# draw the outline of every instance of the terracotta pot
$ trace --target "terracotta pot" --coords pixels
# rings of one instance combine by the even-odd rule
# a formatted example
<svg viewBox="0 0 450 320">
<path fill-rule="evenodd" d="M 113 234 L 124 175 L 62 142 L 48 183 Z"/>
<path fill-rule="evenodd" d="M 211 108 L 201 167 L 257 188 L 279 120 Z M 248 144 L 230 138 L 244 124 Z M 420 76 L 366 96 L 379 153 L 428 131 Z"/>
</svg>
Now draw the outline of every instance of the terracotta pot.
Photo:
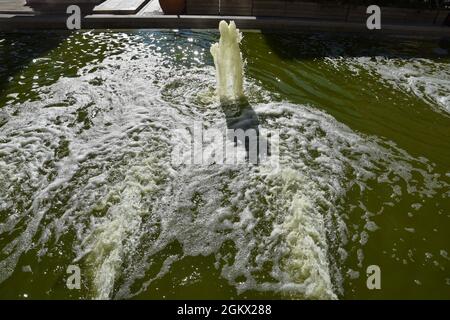
<svg viewBox="0 0 450 320">
<path fill-rule="evenodd" d="M 159 0 L 160 5 L 165 15 L 178 15 L 184 13 L 185 8 L 186 4 L 186 0 Z"/>
</svg>

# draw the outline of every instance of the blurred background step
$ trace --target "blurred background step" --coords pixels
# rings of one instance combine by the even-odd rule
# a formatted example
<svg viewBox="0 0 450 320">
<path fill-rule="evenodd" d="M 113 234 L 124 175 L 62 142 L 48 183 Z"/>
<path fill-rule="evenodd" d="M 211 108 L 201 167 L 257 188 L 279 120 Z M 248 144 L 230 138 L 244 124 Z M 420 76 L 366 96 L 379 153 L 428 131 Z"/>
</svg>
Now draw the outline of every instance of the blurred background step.
<svg viewBox="0 0 450 320">
<path fill-rule="evenodd" d="M 81 9 L 83 13 L 91 12 L 94 7 L 98 4 L 104 0 L 0 0 L 0 14 L 32 14 L 36 15 L 45 14 L 66 14 L 67 7 L 71 5 L 78 5 Z"/>
<path fill-rule="evenodd" d="M 130 14 L 135 14 L 139 12 L 150 0 L 107 0 L 102 3 L 98 5 L 94 8 L 94 14 L 121 14 L 125 15 Z"/>
<path fill-rule="evenodd" d="M 164 15 L 164 14 L 160 5 L 159 0 L 150 0 L 150 1 L 138 14 L 138 15 L 143 16 L 147 16 Z"/>
<path fill-rule="evenodd" d="M 26 6 L 26 0 L 0 0 L 0 13 L 11 14 L 13 14 L 32 13 L 33 11 L 32 7 Z"/>
</svg>

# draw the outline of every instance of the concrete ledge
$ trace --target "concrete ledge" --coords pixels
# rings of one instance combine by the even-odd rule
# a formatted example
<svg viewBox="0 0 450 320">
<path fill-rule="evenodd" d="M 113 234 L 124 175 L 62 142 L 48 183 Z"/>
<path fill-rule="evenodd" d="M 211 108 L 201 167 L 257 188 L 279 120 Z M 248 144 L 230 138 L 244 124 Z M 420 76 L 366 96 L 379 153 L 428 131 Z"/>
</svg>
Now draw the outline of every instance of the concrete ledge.
<svg viewBox="0 0 450 320">
<path fill-rule="evenodd" d="M 246 16 L 196 16 L 192 15 L 168 16 L 104 15 L 86 15 L 82 20 L 82 28 L 87 29 L 136 29 L 140 28 L 161 29 L 217 29 L 220 20 L 234 20 L 241 30 L 256 29 L 267 31 L 332 32 L 363 33 L 370 35 L 394 35 L 438 37 L 450 37 L 450 27 L 415 25 L 406 25 L 384 24 L 381 30 L 367 31 L 365 23 L 313 20 L 293 18 L 277 18 Z M 47 29 L 57 29 L 66 30 L 66 16 L 0 15 L 0 30 L 7 31 Z"/>
</svg>

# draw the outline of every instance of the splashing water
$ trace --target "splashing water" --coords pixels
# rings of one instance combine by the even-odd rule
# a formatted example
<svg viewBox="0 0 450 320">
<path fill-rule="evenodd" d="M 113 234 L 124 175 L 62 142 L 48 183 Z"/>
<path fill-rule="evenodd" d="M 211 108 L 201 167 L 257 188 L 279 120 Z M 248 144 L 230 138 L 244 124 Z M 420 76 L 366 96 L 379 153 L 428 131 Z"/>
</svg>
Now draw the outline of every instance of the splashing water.
<svg viewBox="0 0 450 320">
<path fill-rule="evenodd" d="M 216 70 L 217 86 L 217 92 L 221 100 L 227 100 L 230 98 L 238 99 L 243 97 L 243 61 L 241 52 L 239 46 L 242 39 L 242 35 L 236 27 L 234 21 L 231 21 L 229 25 L 224 21 L 221 21 L 219 25 L 220 34 L 220 38 L 219 42 L 212 45 L 210 50 L 214 60 Z"/>
<path fill-rule="evenodd" d="M 74 32 L 59 46 L 32 63 L 14 77 L 2 99 L 6 102 L 0 113 L 0 297 L 22 297 L 25 292 L 33 298 L 160 299 L 193 297 L 220 298 L 280 298 L 315 299 L 358 298 L 368 293 L 363 276 L 369 261 L 380 261 L 385 273 L 400 274 L 392 287 L 386 286 L 382 291 L 383 297 L 391 297 L 398 287 L 416 286 L 414 278 L 434 286 L 437 292 L 433 297 L 448 295 L 448 246 L 439 239 L 445 239 L 450 177 L 446 144 L 448 118 L 432 112 L 436 135 L 398 126 L 390 137 L 377 137 L 390 131 L 377 127 L 368 133 L 356 130 L 358 123 L 372 127 L 372 120 L 395 124 L 395 117 L 385 119 L 368 106 L 368 101 L 379 101 L 380 113 L 399 109 L 399 118 L 415 120 L 408 128 L 422 128 L 416 125 L 431 110 L 415 96 L 391 101 L 377 90 L 401 96 L 394 86 L 385 87 L 384 73 L 368 72 L 354 57 L 292 60 L 267 54 L 270 50 L 259 34 L 246 34 L 245 53 L 248 60 L 246 95 L 261 130 L 276 130 L 279 134 L 280 167 L 276 169 L 244 163 L 230 166 L 215 164 L 204 166 L 176 165 L 171 162 L 172 149 L 179 143 L 190 145 L 191 135 L 177 129 L 202 120 L 207 128 L 225 130 L 236 118 L 214 97 L 215 75 L 207 52 L 216 35 L 211 33 L 136 31 L 128 32 Z M 80 265 L 83 277 L 81 290 L 67 290 L 65 284 L 67 265 Z M 411 148 L 402 141 L 402 131 L 414 138 L 425 138 L 443 157 Z M 421 60 L 416 63 L 428 78 L 447 79 L 437 75 L 438 68 L 449 63 L 431 61 L 430 69 Z M 330 42 L 317 38 L 306 38 L 299 48 L 320 48 Z M 370 115 L 365 117 L 336 112 L 339 119 L 318 108 L 334 111 L 334 107 L 352 112 L 358 108 Z M 16 47 L 47 36 L 36 34 L 26 41 L 16 35 L 11 43 Z M 447 92 L 436 86 L 427 100 L 438 109 L 436 95 Z M 227 81 L 225 93 L 233 99 L 235 82 Z M 428 295 L 431 291 L 411 290 L 413 297 Z M 371 80 L 365 91 L 360 91 L 361 79 Z M 216 141 L 204 139 L 204 149 L 210 148 Z M 101 47 L 101 54 L 86 55 L 84 50 L 93 51 Z M 392 242 L 382 244 L 387 231 Z M 393 82 L 403 84 L 403 79 L 391 78 Z M 360 70 L 361 76 L 354 75 L 351 70 Z M 420 113 L 409 112 L 418 106 Z M 398 57 L 400 63 L 412 63 Z"/>
</svg>

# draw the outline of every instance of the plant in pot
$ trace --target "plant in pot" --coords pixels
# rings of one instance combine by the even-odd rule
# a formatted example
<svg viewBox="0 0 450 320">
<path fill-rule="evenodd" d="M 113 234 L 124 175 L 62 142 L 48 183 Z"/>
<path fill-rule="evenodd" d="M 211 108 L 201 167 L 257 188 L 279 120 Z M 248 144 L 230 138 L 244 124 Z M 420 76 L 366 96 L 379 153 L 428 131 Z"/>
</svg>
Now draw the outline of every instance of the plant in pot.
<svg viewBox="0 0 450 320">
<path fill-rule="evenodd" d="M 159 0 L 160 5 L 164 13 L 164 14 L 171 15 L 178 15 L 183 14 L 186 6 L 186 0 Z"/>
</svg>

